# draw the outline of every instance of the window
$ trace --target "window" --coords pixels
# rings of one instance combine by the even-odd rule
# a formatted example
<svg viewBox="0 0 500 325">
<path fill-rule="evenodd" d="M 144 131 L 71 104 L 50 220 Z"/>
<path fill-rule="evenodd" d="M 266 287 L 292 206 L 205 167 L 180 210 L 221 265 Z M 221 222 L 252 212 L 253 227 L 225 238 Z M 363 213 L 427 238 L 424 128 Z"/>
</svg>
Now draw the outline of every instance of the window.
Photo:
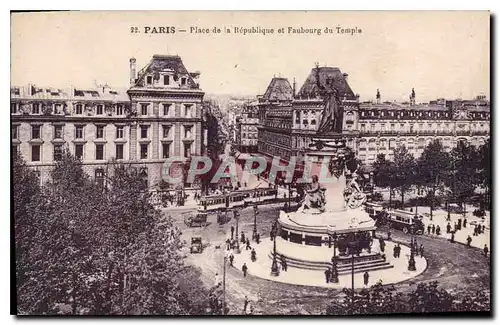
<svg viewBox="0 0 500 325">
<path fill-rule="evenodd" d="M 163 104 L 163 115 L 165 116 L 169 116 L 170 114 L 170 108 L 171 104 Z"/>
<path fill-rule="evenodd" d="M 116 159 L 123 159 L 123 144 L 116 144 Z"/>
<path fill-rule="evenodd" d="M 32 162 L 36 162 L 40 161 L 40 149 L 41 149 L 40 145 L 32 145 L 31 148 L 31 160 Z"/>
<path fill-rule="evenodd" d="M 54 113 L 57 114 L 61 114 L 63 113 L 62 109 L 62 105 L 58 103 L 54 105 Z"/>
<path fill-rule="evenodd" d="M 148 138 L 148 127 L 146 126 L 142 126 L 140 127 L 141 129 L 141 137 L 142 139 L 147 138 Z"/>
<path fill-rule="evenodd" d="M 97 126 L 96 138 L 99 139 L 103 139 L 104 137 L 104 126 Z"/>
<path fill-rule="evenodd" d="M 104 145 L 102 144 L 96 144 L 95 159 L 98 160 L 103 160 L 104 158 Z"/>
<path fill-rule="evenodd" d="M 83 144 L 76 144 L 75 147 L 75 157 L 81 159 L 83 159 L 83 151 L 84 147 Z"/>
<path fill-rule="evenodd" d="M 18 112 L 18 104 L 16 103 L 11 103 L 11 114 L 12 112 L 14 114 Z"/>
<path fill-rule="evenodd" d="M 75 138 L 78 139 L 83 139 L 83 126 L 76 126 L 75 131 Z"/>
<path fill-rule="evenodd" d="M 36 103 L 34 103 L 32 107 L 32 114 L 40 114 L 40 104 Z"/>
<path fill-rule="evenodd" d="M 163 158 L 169 158 L 170 148 L 170 144 L 166 143 L 163 143 L 162 146 L 162 152 Z"/>
<path fill-rule="evenodd" d="M 165 74 L 163 78 L 164 84 L 165 85 L 169 85 L 170 83 L 170 76 L 166 75 Z"/>
<path fill-rule="evenodd" d="M 95 172 L 95 179 L 99 186 L 104 186 L 104 170 L 102 169 L 96 169 Z"/>
<path fill-rule="evenodd" d="M 82 113 L 83 115 L 83 108 L 82 104 L 78 104 L 76 105 L 75 114 L 81 115 Z"/>
<path fill-rule="evenodd" d="M 169 137 L 170 127 L 171 126 L 163 126 L 163 138 L 167 138 Z"/>
<path fill-rule="evenodd" d="M 395 130 L 395 124 L 391 124 L 390 127 L 392 132 L 393 131 Z"/>
<path fill-rule="evenodd" d="M 140 147 L 140 158 L 143 159 L 147 159 L 148 157 L 148 144 L 141 144 Z"/>
<path fill-rule="evenodd" d="M 32 139 L 40 139 L 40 130 L 41 126 L 39 125 L 33 125 L 32 128 Z"/>
<path fill-rule="evenodd" d="M 103 115 L 103 105 L 97 105 L 96 110 L 96 115 Z"/>
<path fill-rule="evenodd" d="M 123 105 L 117 105 L 116 108 L 116 115 L 123 115 Z"/>
<path fill-rule="evenodd" d="M 186 85 L 186 78 L 181 78 L 181 85 Z"/>
<path fill-rule="evenodd" d="M 13 125 L 12 128 L 12 139 L 18 139 L 18 133 L 19 125 Z"/>
<path fill-rule="evenodd" d="M 185 114 L 183 114 L 187 117 L 191 117 L 192 111 L 191 113 L 192 105 L 186 105 L 184 106 L 185 108 Z"/>
<path fill-rule="evenodd" d="M 184 127 L 185 131 L 184 137 L 187 139 L 190 139 L 192 136 L 192 126 L 186 126 Z"/>
<path fill-rule="evenodd" d="M 148 104 L 141 104 L 141 115 L 148 115 Z"/>
<path fill-rule="evenodd" d="M 365 124 L 361 124 L 361 130 L 362 132 L 365 131 L 366 124 L 365 126 Z"/>
<path fill-rule="evenodd" d="M 62 139 L 63 137 L 63 126 L 61 125 L 55 125 L 54 128 L 54 139 Z"/>
<path fill-rule="evenodd" d="M 146 78 L 146 82 L 149 86 L 150 85 L 153 83 L 153 77 L 151 76 L 147 76 Z"/>
<path fill-rule="evenodd" d="M 116 138 L 119 139 L 120 139 L 124 137 L 124 127 L 122 126 L 116 126 Z"/>
<path fill-rule="evenodd" d="M 191 155 L 191 145 L 192 144 L 188 143 L 184 145 L 184 157 L 189 158 Z"/>
<path fill-rule="evenodd" d="M 60 161 L 62 158 L 62 145 L 54 145 L 53 160 L 56 161 Z"/>
</svg>

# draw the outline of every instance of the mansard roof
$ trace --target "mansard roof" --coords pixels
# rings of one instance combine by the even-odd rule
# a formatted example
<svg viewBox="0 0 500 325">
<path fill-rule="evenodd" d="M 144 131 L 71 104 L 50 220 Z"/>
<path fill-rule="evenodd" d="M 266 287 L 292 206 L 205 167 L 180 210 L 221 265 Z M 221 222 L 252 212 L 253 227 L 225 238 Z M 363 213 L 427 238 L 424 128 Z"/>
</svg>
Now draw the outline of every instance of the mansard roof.
<svg viewBox="0 0 500 325">
<path fill-rule="evenodd" d="M 316 69 L 319 69 L 319 76 L 321 85 L 326 86 L 326 81 L 328 77 L 333 78 L 334 85 L 337 89 L 341 98 L 345 97 L 348 99 L 355 99 L 355 95 L 350 87 L 347 82 L 346 78 L 339 68 L 335 67 L 321 67 L 317 68 L 313 68 L 310 73 L 308 77 L 301 88 L 298 93 L 298 98 L 313 98 L 319 96 L 319 90 L 317 84 L 316 77 L 317 79 L 317 73 Z"/>
<path fill-rule="evenodd" d="M 277 77 L 273 77 L 273 78 L 268 86 L 266 91 L 263 96 L 263 99 L 268 100 L 273 100 L 282 101 L 293 100 L 293 90 L 287 78 Z"/>
<path fill-rule="evenodd" d="M 174 78 L 177 82 L 177 78 L 183 77 L 187 77 L 187 88 L 193 89 L 197 89 L 199 88 L 198 84 L 194 81 L 193 77 L 199 76 L 199 72 L 189 73 L 184 65 L 180 56 L 176 55 L 162 55 L 154 54 L 150 62 L 142 69 L 138 72 L 136 81 L 135 86 L 141 87 L 145 87 L 145 76 L 152 74 L 154 79 L 157 80 L 160 78 L 160 72 L 173 72 Z"/>
</svg>

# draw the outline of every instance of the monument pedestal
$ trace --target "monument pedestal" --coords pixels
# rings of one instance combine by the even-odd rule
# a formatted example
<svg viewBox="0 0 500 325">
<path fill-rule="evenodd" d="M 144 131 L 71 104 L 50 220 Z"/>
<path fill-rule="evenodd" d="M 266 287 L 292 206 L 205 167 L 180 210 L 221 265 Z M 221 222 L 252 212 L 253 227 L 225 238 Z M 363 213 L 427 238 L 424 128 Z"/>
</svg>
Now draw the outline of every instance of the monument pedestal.
<svg viewBox="0 0 500 325">
<path fill-rule="evenodd" d="M 310 206 L 303 205 L 295 212 L 289 212 L 281 211 L 278 221 L 280 230 L 280 239 L 277 243 L 276 250 L 279 257 L 286 258 L 288 266 L 309 269 L 326 269 L 332 266 L 333 249 L 336 248 L 337 264 L 338 273 L 351 272 L 351 265 L 353 257 L 355 272 L 392 267 L 385 259 L 384 255 L 372 249 L 374 233 L 376 229 L 375 222 L 361 206 L 354 209 L 345 206 L 350 197 L 345 195 L 351 190 L 346 191 L 347 186 L 344 172 L 346 159 L 350 159 L 344 140 L 334 139 L 329 141 L 323 140 L 316 140 L 316 150 L 308 152 L 308 156 L 316 156 L 317 162 L 312 164 L 308 174 L 318 176 L 321 190 L 312 190 L 307 201 Z M 318 199 L 320 191 L 324 191 L 324 201 Z M 358 189 L 352 195 L 362 196 Z"/>
</svg>

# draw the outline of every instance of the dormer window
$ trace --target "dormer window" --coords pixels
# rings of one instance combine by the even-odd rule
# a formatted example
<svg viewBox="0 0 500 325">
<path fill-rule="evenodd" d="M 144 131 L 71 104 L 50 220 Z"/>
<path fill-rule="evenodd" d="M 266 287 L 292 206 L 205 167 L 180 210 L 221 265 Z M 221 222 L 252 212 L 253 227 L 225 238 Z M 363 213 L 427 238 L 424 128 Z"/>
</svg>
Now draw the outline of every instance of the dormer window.
<svg viewBox="0 0 500 325">
<path fill-rule="evenodd" d="M 103 115 L 103 105 L 97 105 L 96 110 L 96 114 L 99 115 Z"/>
<path fill-rule="evenodd" d="M 40 114 L 40 104 L 38 103 L 34 103 L 32 107 L 32 114 Z"/>
<path fill-rule="evenodd" d="M 163 78 L 164 85 L 169 85 L 170 83 L 170 76 L 168 75 L 164 75 Z"/>
<path fill-rule="evenodd" d="M 54 110 L 55 114 L 61 114 L 62 112 L 62 105 L 58 103 L 54 105 Z"/>
<path fill-rule="evenodd" d="M 186 78 L 184 77 L 182 78 L 181 79 L 181 85 L 186 85 Z"/>
<path fill-rule="evenodd" d="M 77 104 L 76 107 L 75 112 L 77 115 L 81 115 L 83 112 L 83 108 L 82 104 Z"/>
<path fill-rule="evenodd" d="M 146 84 L 151 85 L 152 85 L 153 81 L 153 77 L 151 76 L 147 76 L 146 79 Z"/>
<path fill-rule="evenodd" d="M 123 115 L 123 105 L 120 104 L 116 106 L 116 115 Z"/>
</svg>

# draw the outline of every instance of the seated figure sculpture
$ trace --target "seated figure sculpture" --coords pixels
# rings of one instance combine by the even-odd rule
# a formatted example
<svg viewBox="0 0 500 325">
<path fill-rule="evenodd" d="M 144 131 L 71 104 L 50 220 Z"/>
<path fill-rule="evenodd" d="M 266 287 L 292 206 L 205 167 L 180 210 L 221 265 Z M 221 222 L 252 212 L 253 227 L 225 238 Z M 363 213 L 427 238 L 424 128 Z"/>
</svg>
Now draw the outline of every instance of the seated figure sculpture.
<svg viewBox="0 0 500 325">
<path fill-rule="evenodd" d="M 352 175 L 351 181 L 349 183 L 346 189 L 344 194 L 346 201 L 347 206 L 351 209 L 355 209 L 361 206 L 366 200 L 366 194 L 363 193 L 360 188 L 359 185 L 356 180 L 357 176 L 358 175 L 354 172 Z"/>
<path fill-rule="evenodd" d="M 306 209 L 315 209 L 319 212 L 324 212 L 325 208 L 325 188 L 321 186 L 317 174 L 312 177 L 312 182 L 309 186 L 309 188 L 305 190 L 306 193 L 305 198 L 299 211 L 302 211 Z"/>
</svg>

